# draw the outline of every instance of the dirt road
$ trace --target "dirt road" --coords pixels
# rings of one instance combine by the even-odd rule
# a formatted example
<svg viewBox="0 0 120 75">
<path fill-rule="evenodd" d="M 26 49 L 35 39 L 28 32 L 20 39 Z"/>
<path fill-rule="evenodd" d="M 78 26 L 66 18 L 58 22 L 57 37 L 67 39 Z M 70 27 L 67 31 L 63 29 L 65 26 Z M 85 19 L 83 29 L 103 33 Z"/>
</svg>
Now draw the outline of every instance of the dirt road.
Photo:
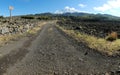
<svg viewBox="0 0 120 75">
<path fill-rule="evenodd" d="M 28 41 L 23 43 L 23 47 L 16 49 L 17 51 L 13 50 L 15 51 L 11 52 L 0 59 L 0 75 L 95 75 L 93 74 L 100 75 L 111 72 L 110 73 L 116 72 L 117 75 L 120 75 L 120 57 L 110 57 L 104 56 L 88 48 L 88 47 L 81 43 L 77 43 L 73 40 L 67 36 L 62 32 L 58 29 L 56 28 L 54 23 L 47 23 L 36 37 L 32 38 L 29 39 L 32 39 Z"/>
</svg>

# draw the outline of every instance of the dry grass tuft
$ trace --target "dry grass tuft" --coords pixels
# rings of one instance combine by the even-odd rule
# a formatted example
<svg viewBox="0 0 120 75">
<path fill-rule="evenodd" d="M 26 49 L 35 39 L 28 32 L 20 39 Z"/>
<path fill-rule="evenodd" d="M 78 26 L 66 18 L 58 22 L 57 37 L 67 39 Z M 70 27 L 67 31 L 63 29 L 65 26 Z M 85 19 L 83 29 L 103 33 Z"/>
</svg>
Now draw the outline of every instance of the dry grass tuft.
<svg viewBox="0 0 120 75">
<path fill-rule="evenodd" d="M 117 32 L 112 32 L 107 36 L 106 40 L 108 41 L 112 41 L 111 42 L 116 40 L 118 36 Z"/>
<path fill-rule="evenodd" d="M 43 25 L 47 24 L 44 22 L 31 29 L 27 31 L 28 36 L 29 35 L 33 35 L 37 33 L 43 26 Z"/>
<path fill-rule="evenodd" d="M 37 25 L 37 26 L 31 29 L 24 33 L 11 34 L 1 35 L 0 38 L 0 46 L 2 46 L 7 43 L 11 41 L 13 41 L 25 36 L 32 35 L 36 34 L 42 27 L 42 26 L 46 24 L 44 22 Z"/>
<path fill-rule="evenodd" d="M 97 50 L 101 52 L 106 53 L 109 55 L 112 55 L 116 53 L 120 53 L 117 51 L 120 50 L 120 39 L 118 39 L 112 42 L 108 41 L 107 40 L 102 38 L 98 38 L 94 36 L 92 36 L 78 32 L 77 32 L 73 30 L 67 30 L 57 25 L 58 29 L 59 28 L 66 33 L 77 40 L 78 41 L 80 41 L 86 43 L 88 46 L 89 47 L 93 49 Z M 111 37 L 115 39 L 117 38 L 117 34 L 118 33 L 114 32 L 110 34 Z"/>
<path fill-rule="evenodd" d="M 12 41 L 17 40 L 17 39 L 22 37 L 24 35 L 22 34 L 7 34 L 5 35 L 1 35 L 0 38 L 0 46 L 1 46 L 9 42 L 10 41 Z"/>
</svg>

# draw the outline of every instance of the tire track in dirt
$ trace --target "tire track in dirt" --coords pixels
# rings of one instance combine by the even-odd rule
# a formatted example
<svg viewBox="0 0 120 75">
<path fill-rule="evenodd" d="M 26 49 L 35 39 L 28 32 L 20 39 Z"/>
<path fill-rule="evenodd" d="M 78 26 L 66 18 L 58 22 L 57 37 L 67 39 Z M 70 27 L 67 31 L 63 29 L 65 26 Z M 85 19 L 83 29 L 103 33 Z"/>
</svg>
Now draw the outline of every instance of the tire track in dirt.
<svg viewBox="0 0 120 75">
<path fill-rule="evenodd" d="M 25 39 L 26 42 L 23 44 L 24 45 L 20 48 L 16 49 L 12 51 L 8 54 L 4 56 L 0 59 L 0 75 L 4 74 L 6 71 L 8 67 L 9 69 L 9 67 L 14 65 L 16 63 L 23 59 L 25 56 L 29 51 L 28 49 L 31 44 L 31 43 L 38 35 L 38 33 L 42 30 L 38 31 L 36 35 L 30 35 L 26 36 L 30 39 L 26 41 Z"/>
<path fill-rule="evenodd" d="M 6 73 L 3 75 L 105 75 L 106 72 L 114 72 L 118 70 L 119 62 L 120 62 L 119 58 L 113 58 L 104 56 L 92 50 L 86 46 L 82 43 L 78 44 L 75 42 L 71 41 L 72 39 L 73 38 L 68 39 L 68 37 L 63 34 L 65 33 L 63 33 L 57 29 L 53 23 L 49 24 L 48 22 L 48 24 L 44 26 L 44 27 L 37 37 L 38 38 L 35 38 L 32 42 L 30 46 L 28 44 L 29 49 L 30 49 L 26 56 L 19 62 L 15 63 L 15 65 L 8 68 Z"/>
</svg>

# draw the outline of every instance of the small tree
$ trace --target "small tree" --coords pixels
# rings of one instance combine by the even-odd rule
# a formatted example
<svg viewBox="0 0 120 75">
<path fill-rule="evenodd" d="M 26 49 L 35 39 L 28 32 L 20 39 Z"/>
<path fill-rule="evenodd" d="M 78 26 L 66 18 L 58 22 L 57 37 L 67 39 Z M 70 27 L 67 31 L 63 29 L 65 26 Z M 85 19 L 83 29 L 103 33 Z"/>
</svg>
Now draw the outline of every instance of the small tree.
<svg viewBox="0 0 120 75">
<path fill-rule="evenodd" d="M 12 19 L 12 10 L 15 8 L 13 6 L 9 6 L 10 14 L 10 22 Z"/>
</svg>

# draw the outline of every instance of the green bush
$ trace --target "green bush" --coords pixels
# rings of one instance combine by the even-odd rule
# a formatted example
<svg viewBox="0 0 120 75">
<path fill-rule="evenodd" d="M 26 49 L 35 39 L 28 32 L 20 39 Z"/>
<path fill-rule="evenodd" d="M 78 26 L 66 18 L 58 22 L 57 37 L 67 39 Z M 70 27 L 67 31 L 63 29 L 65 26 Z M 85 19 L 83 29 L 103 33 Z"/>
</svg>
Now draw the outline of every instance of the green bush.
<svg viewBox="0 0 120 75">
<path fill-rule="evenodd" d="M 34 19 L 34 17 L 30 16 L 23 16 L 20 18 L 27 19 Z"/>
<path fill-rule="evenodd" d="M 0 18 L 5 18 L 2 16 L 0 16 Z"/>
</svg>

